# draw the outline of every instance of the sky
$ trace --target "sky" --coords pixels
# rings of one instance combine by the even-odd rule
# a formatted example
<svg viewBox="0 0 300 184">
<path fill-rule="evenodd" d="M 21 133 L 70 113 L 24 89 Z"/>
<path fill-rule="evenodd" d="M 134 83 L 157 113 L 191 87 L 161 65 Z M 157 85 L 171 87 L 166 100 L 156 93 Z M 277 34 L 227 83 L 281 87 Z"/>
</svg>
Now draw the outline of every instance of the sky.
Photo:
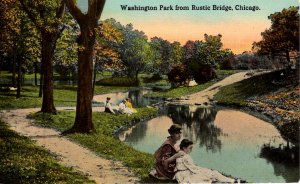
<svg viewBox="0 0 300 184">
<path fill-rule="evenodd" d="M 282 11 L 283 8 L 287 8 L 291 6 L 299 6 L 299 0 L 107 0 L 102 14 L 101 19 L 113 18 L 124 25 L 132 23 L 135 29 L 142 31 L 147 35 L 149 39 L 155 36 L 165 39 L 171 42 L 178 41 L 183 45 L 189 40 L 204 40 L 204 34 L 213 35 L 222 34 L 223 49 L 231 49 L 236 55 L 245 51 L 251 51 L 252 42 L 261 40 L 261 32 L 269 28 L 271 24 L 268 16 L 273 13 Z M 141 11 L 135 10 L 122 10 L 121 5 L 146 7 L 145 6 L 157 7 L 157 10 Z M 255 11 L 247 10 L 236 10 L 235 5 L 250 6 L 255 6 L 260 9 Z M 77 0 L 79 6 L 83 12 L 87 10 L 87 4 L 88 0 Z M 220 10 L 213 10 L 213 5 L 220 6 L 229 6 L 233 9 L 228 11 Z M 210 7 L 210 10 L 192 10 L 192 5 Z M 176 6 L 184 6 L 189 8 L 189 10 L 175 10 Z M 160 10 L 161 4 L 164 8 L 172 6 L 173 10 Z"/>
</svg>

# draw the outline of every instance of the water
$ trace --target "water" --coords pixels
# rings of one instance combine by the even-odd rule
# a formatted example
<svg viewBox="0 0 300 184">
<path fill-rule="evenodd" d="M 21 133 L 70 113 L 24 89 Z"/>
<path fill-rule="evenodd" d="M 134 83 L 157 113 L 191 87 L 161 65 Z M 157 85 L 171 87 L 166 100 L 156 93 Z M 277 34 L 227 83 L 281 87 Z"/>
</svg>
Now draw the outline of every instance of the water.
<svg viewBox="0 0 300 184">
<path fill-rule="evenodd" d="M 138 89 L 129 91 L 130 92 L 119 92 L 106 94 L 100 95 L 96 95 L 93 97 L 93 101 L 100 102 L 105 102 L 107 97 L 109 97 L 111 98 L 110 102 L 111 100 L 112 105 L 117 105 L 124 99 L 128 97 L 130 98 L 134 107 L 144 107 L 148 105 L 151 105 L 158 102 L 157 101 L 150 98 L 143 97 L 145 94 L 152 91 L 151 89 L 139 88 Z"/>
<path fill-rule="evenodd" d="M 187 138 L 193 140 L 194 144 L 194 148 L 191 155 L 195 163 L 201 166 L 217 170 L 228 175 L 240 178 L 250 182 L 299 182 L 299 164 L 289 164 L 285 162 L 280 163 L 274 160 L 269 156 L 261 156 L 262 152 L 269 152 L 267 148 L 272 148 L 277 149 L 286 148 L 287 144 L 275 127 L 270 124 L 245 113 L 239 111 L 227 109 L 216 109 L 198 108 L 194 106 L 169 106 L 166 110 L 165 114 L 149 121 L 140 123 L 128 130 L 120 134 L 119 138 L 136 149 L 153 154 L 156 149 L 161 145 L 168 135 L 167 130 L 173 123 L 178 123 L 183 125 L 183 138 Z M 273 156 L 273 152 L 268 154 Z"/>
</svg>

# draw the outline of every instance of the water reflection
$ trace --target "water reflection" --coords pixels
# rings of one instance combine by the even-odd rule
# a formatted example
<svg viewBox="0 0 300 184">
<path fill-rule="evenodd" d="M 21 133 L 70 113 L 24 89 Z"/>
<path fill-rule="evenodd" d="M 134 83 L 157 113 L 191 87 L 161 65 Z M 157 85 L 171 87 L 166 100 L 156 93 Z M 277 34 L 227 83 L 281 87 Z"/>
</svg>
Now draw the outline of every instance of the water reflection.
<svg viewBox="0 0 300 184">
<path fill-rule="evenodd" d="M 192 140 L 195 142 L 199 142 L 200 147 L 205 147 L 206 151 L 210 151 L 214 152 L 221 151 L 221 141 L 219 137 L 222 133 L 221 129 L 214 125 L 214 121 L 217 113 L 217 109 L 213 108 L 202 108 L 198 106 L 180 106 L 170 105 L 168 108 L 168 115 L 174 123 L 181 124 L 183 127 L 183 136 Z"/>
<path fill-rule="evenodd" d="M 131 98 L 133 106 L 136 107 L 144 107 L 152 104 L 157 103 L 157 100 L 153 100 L 148 98 L 143 97 L 143 95 L 147 93 L 153 91 L 149 89 L 142 89 L 142 88 L 140 89 L 132 90 L 128 92 L 120 92 L 104 94 L 99 95 L 95 95 L 93 98 L 94 101 L 99 102 L 105 102 L 107 97 L 109 97 L 111 98 L 111 102 L 113 105 L 117 105 L 124 99 L 129 97 L 130 98 Z"/>
<path fill-rule="evenodd" d="M 294 146 L 284 145 L 281 144 L 277 146 L 273 146 L 269 144 L 264 144 L 261 149 L 260 156 L 262 158 L 264 158 L 273 166 L 274 170 L 274 174 L 278 176 L 283 176 L 281 177 L 285 178 L 285 182 L 294 182 L 298 180 L 299 182 L 299 177 L 300 173 L 299 168 L 299 147 Z M 291 175 L 290 173 L 295 173 Z"/>
</svg>

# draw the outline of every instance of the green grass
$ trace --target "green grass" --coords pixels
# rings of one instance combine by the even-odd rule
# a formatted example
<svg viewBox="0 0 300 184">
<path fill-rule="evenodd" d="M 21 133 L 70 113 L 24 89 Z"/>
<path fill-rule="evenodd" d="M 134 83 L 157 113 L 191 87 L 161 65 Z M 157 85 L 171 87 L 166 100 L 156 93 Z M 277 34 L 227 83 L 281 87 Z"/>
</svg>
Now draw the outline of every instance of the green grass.
<svg viewBox="0 0 300 184">
<path fill-rule="evenodd" d="M 159 97 L 170 98 L 174 98 L 178 97 L 192 94 L 200 91 L 203 90 L 212 85 L 218 81 L 224 79 L 225 77 L 235 73 L 239 72 L 241 71 L 235 70 L 218 70 L 217 72 L 218 78 L 203 84 L 195 86 L 189 87 L 179 87 L 163 91 L 150 93 L 148 93 L 144 96 Z"/>
<path fill-rule="evenodd" d="M 29 86 L 23 86 L 22 89 L 21 94 L 21 98 L 17 99 L 15 98 L 16 91 L 6 92 L 0 91 L 0 110 L 3 109 L 13 109 L 22 108 L 41 107 L 42 103 L 42 98 L 38 97 L 39 90 L 39 86 L 33 86 L 27 85 Z M 77 87 L 75 86 L 59 85 L 61 86 L 55 86 L 54 89 L 54 102 L 55 106 L 76 106 Z M 127 87 L 103 86 L 97 86 L 96 84 L 95 89 L 95 95 L 109 93 L 114 92 L 127 91 L 131 88 Z"/>
<path fill-rule="evenodd" d="M 8 128 L 4 123 L 0 121 L 0 183 L 26 184 L 45 183 L 62 183 L 69 184 L 88 183 L 95 183 L 92 181 L 87 179 L 87 177 L 81 174 L 76 172 L 70 168 L 64 167 L 58 164 L 56 159 L 54 155 L 46 151 L 39 147 L 35 146 L 34 142 L 23 136 L 19 135 L 13 131 L 8 129 Z"/>
<path fill-rule="evenodd" d="M 156 115 L 158 109 L 154 108 L 138 108 L 138 113 L 133 114 L 129 116 L 127 115 L 116 115 L 103 112 L 93 112 L 93 121 L 97 132 L 92 134 L 72 134 L 68 135 L 68 137 L 98 154 L 103 157 L 110 159 L 122 161 L 125 166 L 126 166 L 145 181 L 152 181 L 148 176 L 150 170 L 154 165 L 154 159 L 153 155 L 146 153 L 138 151 L 129 146 L 122 142 L 114 136 L 114 132 L 118 129 L 123 126 L 131 126 L 133 122 L 137 122 L 144 118 L 148 118 Z M 48 127 L 54 128 L 62 132 L 63 131 L 68 129 L 73 126 L 74 120 L 75 112 L 71 112 L 61 111 L 57 115 L 53 115 L 38 113 L 30 115 L 28 117 L 35 119 L 37 124 Z"/>
<path fill-rule="evenodd" d="M 277 71 L 253 77 L 252 77 L 248 79 L 220 88 L 220 90 L 214 97 L 214 98 L 219 104 L 232 105 L 239 106 L 243 106 L 247 105 L 247 99 L 253 96 L 259 96 L 276 90 L 282 87 L 273 83 L 272 81 L 279 78 L 282 71 Z"/>
</svg>

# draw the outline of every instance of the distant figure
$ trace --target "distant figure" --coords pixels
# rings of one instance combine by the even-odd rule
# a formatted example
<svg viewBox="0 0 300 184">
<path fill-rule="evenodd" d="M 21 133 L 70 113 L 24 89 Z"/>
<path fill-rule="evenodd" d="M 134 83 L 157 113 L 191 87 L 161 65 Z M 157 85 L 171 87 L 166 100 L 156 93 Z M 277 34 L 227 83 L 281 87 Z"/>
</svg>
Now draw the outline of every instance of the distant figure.
<svg viewBox="0 0 300 184">
<path fill-rule="evenodd" d="M 130 98 L 126 98 L 126 103 L 125 104 L 128 109 L 131 110 L 132 113 L 137 113 L 137 110 L 133 108 L 133 104 L 132 106 L 131 99 Z"/>
<path fill-rule="evenodd" d="M 125 102 L 126 104 L 126 100 L 125 99 L 123 100 L 122 101 L 119 105 L 119 112 L 122 114 L 130 114 L 128 115 L 132 114 L 132 112 L 128 107 L 127 109 Z"/>
<path fill-rule="evenodd" d="M 105 111 L 104 112 L 112 113 L 115 114 L 114 108 L 113 110 L 111 103 L 110 102 L 110 100 L 112 98 L 109 97 L 107 97 L 105 105 Z"/>
<path fill-rule="evenodd" d="M 192 159 L 190 155 L 189 154 L 192 150 L 193 146 L 193 142 L 187 139 L 183 139 L 180 144 L 180 151 L 177 153 L 182 153 L 184 157 L 180 157 L 176 159 L 176 169 L 177 171 L 174 177 L 177 181 L 179 183 L 210 183 L 214 182 L 227 183 L 233 183 L 234 181 L 235 180 L 224 176 L 217 171 L 212 170 L 205 168 L 200 167 L 194 164 Z"/>
<path fill-rule="evenodd" d="M 168 131 L 170 135 L 167 139 L 156 151 L 154 155 L 156 160 L 155 169 L 153 169 L 149 174 L 158 179 L 168 179 L 172 180 L 174 178 L 175 172 L 176 159 L 182 156 L 184 154 L 182 153 L 178 153 L 179 149 L 176 145 L 175 147 L 176 142 L 181 139 L 181 126 L 177 124 L 173 124 L 168 130 Z"/>
</svg>

